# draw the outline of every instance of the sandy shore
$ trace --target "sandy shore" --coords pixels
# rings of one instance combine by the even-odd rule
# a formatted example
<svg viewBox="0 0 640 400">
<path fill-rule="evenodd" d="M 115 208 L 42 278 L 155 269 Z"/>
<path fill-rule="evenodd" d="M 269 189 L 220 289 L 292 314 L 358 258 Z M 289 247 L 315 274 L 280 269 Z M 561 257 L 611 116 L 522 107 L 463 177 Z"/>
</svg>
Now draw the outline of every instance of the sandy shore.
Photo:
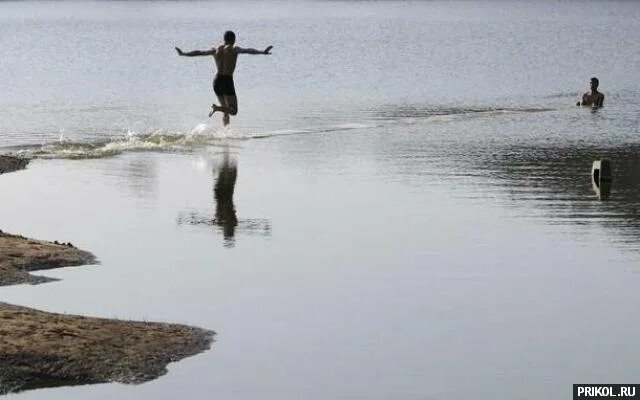
<svg viewBox="0 0 640 400">
<path fill-rule="evenodd" d="M 108 382 L 139 383 L 153 379 L 165 373 L 167 364 L 209 349 L 215 332 L 183 325 L 112 320 L 51 313 L 0 303 L 0 395 L 35 388 Z M 31 275 L 30 271 L 91 264 L 97 261 L 91 253 L 75 248 L 72 244 L 35 240 L 0 231 L 0 286 L 25 283 L 35 284 L 52 280 L 45 277 Z M 26 166 L 0 155 L 0 171 L 8 173 L 8 168 L 18 169 Z"/>
<path fill-rule="evenodd" d="M 0 394 L 43 387 L 110 382 L 139 383 L 154 379 L 167 372 L 166 365 L 209 348 L 213 333 L 194 327 L 169 324 L 121 321 L 48 313 L 26 308 L 0 303 L 0 338 Z"/>
<path fill-rule="evenodd" d="M 208 349 L 212 341 L 213 332 L 193 327 L 170 324 L 121 321 L 51 313 L 0 303 L 0 394 L 43 387 L 109 382 L 138 383 L 153 379 L 165 373 L 167 364 Z M 19 283 L 40 283 L 50 279 L 31 275 L 27 271 L 82 265 L 95 262 L 94 256 L 69 244 L 59 244 L 25 238 L 21 236 L 0 233 L 0 286 Z"/>
<path fill-rule="evenodd" d="M 42 270 L 63 267 L 86 265 L 95 263 L 95 257 L 90 253 L 77 249 L 70 243 L 65 244 L 61 243 L 35 240 L 16 235 L 8 234 L 0 231 L 0 286 L 25 283 L 40 283 L 50 281 L 50 278 L 31 275 L 30 271 Z"/>
<path fill-rule="evenodd" d="M 0 394 L 43 387 L 109 382 L 138 383 L 153 379 L 165 373 L 167 364 L 208 349 L 212 341 L 213 332 L 193 327 L 170 324 L 121 321 L 51 313 L 0 303 Z M 70 245 L 41 241 L 0 232 L 0 286 L 19 283 L 41 283 L 50 279 L 31 275 L 29 271 L 90 264 L 95 262 L 95 256 Z"/>
</svg>

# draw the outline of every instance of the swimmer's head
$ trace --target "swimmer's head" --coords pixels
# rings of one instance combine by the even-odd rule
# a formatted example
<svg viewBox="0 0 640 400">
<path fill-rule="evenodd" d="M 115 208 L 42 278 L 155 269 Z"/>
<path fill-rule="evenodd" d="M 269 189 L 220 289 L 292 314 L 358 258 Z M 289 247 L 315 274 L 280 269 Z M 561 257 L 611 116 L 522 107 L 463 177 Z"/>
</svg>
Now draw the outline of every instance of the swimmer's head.
<svg viewBox="0 0 640 400">
<path fill-rule="evenodd" d="M 599 85 L 599 81 L 598 78 L 594 77 L 593 76 L 590 80 L 590 85 L 592 89 L 597 89 Z"/>
<path fill-rule="evenodd" d="M 224 34 L 224 40 L 225 44 L 228 44 L 233 45 L 235 42 L 236 37 L 234 32 L 232 31 L 226 31 Z"/>
</svg>

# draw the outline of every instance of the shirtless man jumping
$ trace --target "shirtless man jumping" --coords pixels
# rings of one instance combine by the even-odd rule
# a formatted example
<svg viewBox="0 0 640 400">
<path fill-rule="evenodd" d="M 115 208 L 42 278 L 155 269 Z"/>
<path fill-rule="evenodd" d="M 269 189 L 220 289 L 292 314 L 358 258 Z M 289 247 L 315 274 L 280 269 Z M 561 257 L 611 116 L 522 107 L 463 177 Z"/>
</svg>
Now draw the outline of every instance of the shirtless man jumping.
<svg viewBox="0 0 640 400">
<path fill-rule="evenodd" d="M 599 84 L 599 80 L 595 77 L 590 78 L 590 83 L 591 93 L 587 92 L 582 95 L 582 100 L 577 103 L 578 106 L 590 106 L 596 108 L 603 107 L 604 99 L 604 94 L 597 91 Z"/>
<path fill-rule="evenodd" d="M 224 112 L 223 121 L 224 126 L 229 125 L 230 115 L 236 115 L 238 111 L 238 107 L 233 78 L 238 54 L 260 54 L 269 55 L 273 46 L 268 46 L 265 50 L 261 51 L 250 48 L 242 48 L 235 45 L 235 34 L 231 31 L 224 32 L 224 43 L 205 51 L 196 50 L 188 52 L 183 52 L 180 48 L 174 47 L 180 56 L 213 56 L 214 58 L 217 71 L 213 83 L 213 89 L 219 101 L 220 105 L 212 104 L 209 118 L 217 111 Z"/>
</svg>

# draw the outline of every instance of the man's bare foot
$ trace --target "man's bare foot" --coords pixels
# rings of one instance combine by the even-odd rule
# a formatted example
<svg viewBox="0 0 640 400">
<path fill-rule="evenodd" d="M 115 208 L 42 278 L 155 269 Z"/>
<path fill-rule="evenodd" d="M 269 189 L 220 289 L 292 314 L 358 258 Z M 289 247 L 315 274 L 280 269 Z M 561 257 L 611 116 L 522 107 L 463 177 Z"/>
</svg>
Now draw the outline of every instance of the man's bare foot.
<svg viewBox="0 0 640 400">
<path fill-rule="evenodd" d="M 230 119 L 229 114 L 225 113 L 223 117 L 223 125 L 226 126 L 230 123 Z"/>
<path fill-rule="evenodd" d="M 213 117 L 212 116 L 216 111 L 218 111 L 218 107 L 214 104 L 212 104 L 211 107 L 211 111 L 209 113 L 209 117 Z"/>
</svg>

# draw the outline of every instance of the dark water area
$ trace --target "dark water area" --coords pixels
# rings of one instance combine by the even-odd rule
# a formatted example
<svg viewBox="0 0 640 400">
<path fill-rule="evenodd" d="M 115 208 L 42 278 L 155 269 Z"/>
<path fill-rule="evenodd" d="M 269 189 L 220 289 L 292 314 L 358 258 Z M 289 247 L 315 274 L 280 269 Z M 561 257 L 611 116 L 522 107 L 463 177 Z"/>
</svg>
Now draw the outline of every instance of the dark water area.
<svg viewBox="0 0 640 400">
<path fill-rule="evenodd" d="M 590 147 L 586 146 L 578 148 L 512 147 L 492 160 L 492 167 L 487 172 L 507 193 L 508 198 L 513 202 L 525 201 L 529 207 L 543 210 L 544 216 L 550 223 L 583 225 L 596 224 L 607 228 L 615 239 L 627 247 L 637 250 L 637 240 L 640 233 L 640 167 L 639 144 L 632 144 L 611 148 Z M 602 192 L 591 179 L 590 163 L 599 159 L 608 159 L 613 162 L 612 180 Z"/>
</svg>

